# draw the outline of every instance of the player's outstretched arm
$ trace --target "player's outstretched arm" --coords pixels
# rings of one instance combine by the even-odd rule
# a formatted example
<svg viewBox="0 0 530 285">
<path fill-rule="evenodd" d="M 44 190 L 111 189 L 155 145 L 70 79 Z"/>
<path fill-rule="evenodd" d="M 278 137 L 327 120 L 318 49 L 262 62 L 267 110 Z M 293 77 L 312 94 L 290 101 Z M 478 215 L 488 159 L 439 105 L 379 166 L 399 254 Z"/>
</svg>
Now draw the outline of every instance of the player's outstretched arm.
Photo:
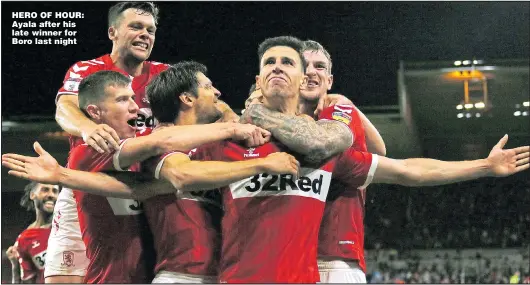
<svg viewBox="0 0 530 285">
<path fill-rule="evenodd" d="M 325 160 L 336 154 L 342 152 L 352 145 L 353 138 L 352 133 L 345 124 L 333 121 L 320 121 L 316 122 L 311 118 L 307 116 L 293 116 L 270 110 L 261 104 L 251 104 L 241 117 L 242 122 L 251 123 L 270 131 L 275 138 L 292 150 L 303 155 L 305 161 L 312 163 L 317 163 Z"/>
<path fill-rule="evenodd" d="M 112 174 L 112 176 L 105 173 L 89 172 L 70 169 L 60 166 L 57 161 L 35 141 L 34 146 L 35 151 L 39 154 L 39 157 L 32 157 L 15 154 L 6 154 L 2 155 L 2 165 L 11 169 L 8 174 L 21 178 L 47 184 L 58 184 L 66 187 L 83 191 L 88 193 L 93 194 L 111 197 L 142 200 L 153 196 L 176 192 L 169 183 L 154 180 L 140 173 L 126 172 L 117 172 Z"/>
<path fill-rule="evenodd" d="M 511 149 L 503 149 L 509 137 L 506 134 L 493 148 L 487 158 L 469 161 L 461 161 L 449 162 L 431 159 L 419 158 L 400 160 L 396 160 L 384 157 L 379 157 L 378 167 L 374 174 L 373 183 L 381 183 L 398 184 L 406 186 L 431 186 L 454 183 L 462 181 L 472 180 L 483 177 L 502 177 L 514 174 L 529 169 L 529 164 L 530 146 L 524 146 Z"/>
<path fill-rule="evenodd" d="M 175 153 L 162 162 L 160 173 L 155 173 L 155 176 L 163 178 L 171 182 L 174 187 L 179 190 L 184 191 L 212 190 L 260 173 L 277 174 L 290 174 L 295 177 L 298 177 L 299 165 L 298 161 L 292 156 L 286 153 L 273 153 L 264 158 L 260 158 L 242 161 L 229 162 L 215 161 L 193 161 L 186 155 L 182 153 Z"/>
<path fill-rule="evenodd" d="M 236 123 L 212 123 L 214 124 L 196 125 L 189 125 L 165 127 L 149 135 L 130 139 L 123 144 L 119 154 L 119 166 L 123 169 L 128 167 L 136 162 L 145 160 L 150 157 L 173 151 L 180 151 L 185 152 L 204 144 L 228 139 L 252 141 L 257 142 L 257 145 L 263 144 L 270 135 L 269 132 L 253 125 Z"/>
<path fill-rule="evenodd" d="M 55 119 L 62 129 L 73 136 L 82 137 L 84 142 L 96 150 L 101 153 L 106 152 L 110 152 L 114 149 L 119 149 L 119 143 L 120 139 L 114 129 L 105 124 L 98 125 L 85 116 L 85 115 L 79 108 L 79 103 L 77 95 L 62 95 L 57 102 L 57 107 L 55 111 Z"/>
</svg>

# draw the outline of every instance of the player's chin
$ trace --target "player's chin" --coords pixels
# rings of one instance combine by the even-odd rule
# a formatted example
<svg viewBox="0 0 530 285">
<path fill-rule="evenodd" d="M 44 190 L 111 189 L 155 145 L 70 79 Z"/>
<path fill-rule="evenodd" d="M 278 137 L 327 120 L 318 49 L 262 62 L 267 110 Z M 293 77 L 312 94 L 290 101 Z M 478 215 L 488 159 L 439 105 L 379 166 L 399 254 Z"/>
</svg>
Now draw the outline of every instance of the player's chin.
<svg viewBox="0 0 530 285">
<path fill-rule="evenodd" d="M 313 90 L 305 90 L 300 92 L 301 97 L 306 100 L 309 101 L 314 101 L 319 99 L 320 98 L 320 94 L 319 90 L 315 90 L 317 89 Z"/>
<path fill-rule="evenodd" d="M 131 49 L 131 54 L 139 61 L 144 61 L 148 59 L 150 55 L 151 51 L 149 50 L 145 50 L 133 49 L 132 51 Z"/>
</svg>

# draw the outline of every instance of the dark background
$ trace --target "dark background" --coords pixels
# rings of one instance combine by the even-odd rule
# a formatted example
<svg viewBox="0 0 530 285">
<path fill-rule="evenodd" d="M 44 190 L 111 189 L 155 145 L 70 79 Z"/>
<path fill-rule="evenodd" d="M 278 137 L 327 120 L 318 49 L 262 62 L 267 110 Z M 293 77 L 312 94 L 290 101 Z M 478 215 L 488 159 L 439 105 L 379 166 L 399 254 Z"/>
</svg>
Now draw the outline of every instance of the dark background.
<svg viewBox="0 0 530 285">
<path fill-rule="evenodd" d="M 269 36 L 293 35 L 303 39 L 311 39 L 321 42 L 332 55 L 335 78 L 334 91 L 348 95 L 358 105 L 398 105 L 396 74 L 400 60 L 410 61 L 480 59 L 529 58 L 529 2 L 283 2 L 156 2 L 161 10 L 156 42 L 150 59 L 170 63 L 191 58 L 208 65 L 210 77 L 223 94 L 223 99 L 236 109 L 242 108 L 244 99 L 257 71 L 258 62 L 256 52 L 258 44 Z M 107 10 L 115 2 L 2 2 L 2 115 L 4 120 L 14 115 L 54 115 L 54 98 L 68 68 L 77 61 L 93 59 L 111 51 L 111 43 L 107 36 Z M 74 19 L 78 33 L 77 45 L 11 45 L 12 11 L 59 11 L 84 13 L 84 19 Z"/>
</svg>

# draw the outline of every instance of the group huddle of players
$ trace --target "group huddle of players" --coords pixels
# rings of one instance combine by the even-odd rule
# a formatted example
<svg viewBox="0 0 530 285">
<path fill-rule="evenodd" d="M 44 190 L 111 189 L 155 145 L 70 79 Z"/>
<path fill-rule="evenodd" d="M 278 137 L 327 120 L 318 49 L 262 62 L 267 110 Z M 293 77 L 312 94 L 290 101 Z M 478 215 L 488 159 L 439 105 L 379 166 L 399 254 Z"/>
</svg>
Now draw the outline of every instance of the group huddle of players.
<svg viewBox="0 0 530 285">
<path fill-rule="evenodd" d="M 122 2 L 110 7 L 108 34 L 113 43 L 112 53 L 94 59 L 77 62 L 68 70 L 57 96 L 56 122 L 71 135 L 67 168 L 63 167 L 38 144 L 33 144 L 38 157 L 4 154 L 1 163 L 10 169 L 10 174 L 37 182 L 27 192 L 37 209 L 37 221 L 21 234 L 8 255 L 19 258 L 22 280 L 53 283 L 365 283 L 364 236 L 363 218 L 366 187 L 371 183 L 391 183 L 414 186 L 445 184 L 487 176 L 507 176 L 528 168 L 529 146 L 504 150 L 505 137 L 493 148 L 488 158 L 471 161 L 447 162 L 429 159 L 394 160 L 385 157 L 385 145 L 379 133 L 366 117 L 344 96 L 327 94 L 333 83 L 331 56 L 320 43 L 284 36 L 265 39 L 258 47 L 259 72 L 241 118 L 219 99 L 220 93 L 207 76 L 207 67 L 194 61 L 185 61 L 170 65 L 147 60 L 154 45 L 158 10 L 154 4 L 143 2 Z M 55 184 L 63 187 L 52 210 L 58 191 L 41 192 Z"/>
</svg>

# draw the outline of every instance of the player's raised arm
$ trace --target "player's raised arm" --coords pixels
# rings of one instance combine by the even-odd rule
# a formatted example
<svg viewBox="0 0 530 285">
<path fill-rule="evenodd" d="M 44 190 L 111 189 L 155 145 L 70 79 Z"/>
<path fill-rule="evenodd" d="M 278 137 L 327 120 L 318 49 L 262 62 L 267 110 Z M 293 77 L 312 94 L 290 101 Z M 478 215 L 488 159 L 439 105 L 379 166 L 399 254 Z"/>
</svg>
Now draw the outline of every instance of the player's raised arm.
<svg viewBox="0 0 530 285">
<path fill-rule="evenodd" d="M 303 155 L 305 160 L 312 163 L 317 163 L 329 158 L 345 150 L 352 145 L 353 139 L 353 135 L 346 125 L 335 121 L 320 121 L 316 122 L 307 116 L 297 116 L 285 114 L 275 111 L 270 110 L 261 104 L 252 104 L 244 113 L 241 117 L 241 121 L 251 123 L 261 127 L 271 132 L 274 137 L 292 150 Z"/>
<path fill-rule="evenodd" d="M 14 245 L 9 247 L 6 251 L 6 255 L 8 258 L 11 264 L 12 282 L 12 284 L 20 284 L 21 282 L 21 277 L 20 266 L 18 261 L 19 257 L 19 253 L 18 253 L 16 244 Z"/>
<path fill-rule="evenodd" d="M 373 178 L 373 183 L 381 183 L 398 184 L 406 186 L 431 186 L 454 183 L 464 181 L 471 180 L 483 177 L 504 177 L 529 169 L 529 156 L 530 146 L 524 146 L 511 149 L 503 149 L 508 139 L 507 134 L 493 148 L 487 158 L 469 161 L 461 161 L 449 162 L 431 159 L 419 158 L 396 160 L 384 157 L 379 157 L 378 165 Z"/>
<path fill-rule="evenodd" d="M 161 159 L 156 166 L 155 175 L 156 178 L 163 178 L 170 181 L 175 188 L 182 191 L 188 191 L 209 190 L 227 185 L 240 180 L 260 173 L 277 174 L 289 174 L 294 177 L 298 177 L 299 163 L 293 156 L 286 153 L 274 153 L 264 158 L 233 162 L 213 161 L 191 161 L 188 155 L 181 153 L 174 153 Z"/>
</svg>

